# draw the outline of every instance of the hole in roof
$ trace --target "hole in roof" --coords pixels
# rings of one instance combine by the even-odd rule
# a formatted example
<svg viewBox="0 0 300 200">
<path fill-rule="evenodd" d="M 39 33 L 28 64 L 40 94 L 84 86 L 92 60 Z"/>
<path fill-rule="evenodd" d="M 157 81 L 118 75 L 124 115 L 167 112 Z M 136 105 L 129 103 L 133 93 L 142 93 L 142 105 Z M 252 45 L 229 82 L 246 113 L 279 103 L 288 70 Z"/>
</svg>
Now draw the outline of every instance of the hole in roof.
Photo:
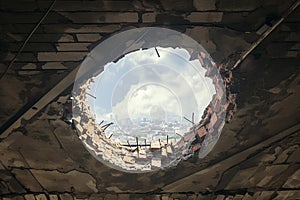
<svg viewBox="0 0 300 200">
<path fill-rule="evenodd" d="M 206 156 L 213 147 L 218 139 L 224 123 L 225 92 L 222 79 L 213 61 L 203 48 L 194 48 L 195 41 L 180 33 L 165 28 L 162 33 L 175 38 L 180 36 L 190 46 L 175 45 L 173 40 L 171 45 L 154 45 L 153 43 L 148 46 L 139 45 L 134 49 L 127 48 L 124 54 L 117 54 L 109 61 L 101 62 L 106 59 L 99 53 L 103 48 L 98 49 L 98 57 L 95 49 L 80 67 L 84 67 L 85 73 L 79 71 L 73 90 L 73 121 L 80 139 L 93 156 L 103 163 L 113 168 L 127 172 L 148 172 L 175 166 L 181 161 L 196 155 L 200 158 Z M 149 32 L 156 33 L 161 30 L 157 28 L 150 28 Z M 144 39 L 147 43 L 147 34 L 143 34 Z M 93 69 L 88 73 L 87 68 Z M 140 35 L 140 29 L 136 30 Z"/>
</svg>

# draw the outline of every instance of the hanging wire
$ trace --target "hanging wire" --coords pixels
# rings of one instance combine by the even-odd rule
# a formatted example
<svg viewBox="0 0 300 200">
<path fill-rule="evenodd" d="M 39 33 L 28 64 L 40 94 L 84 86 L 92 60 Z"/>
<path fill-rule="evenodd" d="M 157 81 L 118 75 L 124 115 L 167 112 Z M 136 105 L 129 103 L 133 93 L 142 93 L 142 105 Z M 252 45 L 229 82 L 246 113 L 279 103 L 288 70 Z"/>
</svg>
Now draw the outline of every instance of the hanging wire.
<svg viewBox="0 0 300 200">
<path fill-rule="evenodd" d="M 11 61 L 7 68 L 6 68 L 2 74 L 1 73 L 0 79 L 0 81 L 12 66 L 16 60 L 17 58 L 21 53 L 32 36 L 39 27 L 41 23 L 42 23 L 54 6 L 57 0 L 53 0 L 53 1 L 49 7 L 46 12 L 36 25 L 27 37 L 18 51 L 18 52 Z"/>
</svg>

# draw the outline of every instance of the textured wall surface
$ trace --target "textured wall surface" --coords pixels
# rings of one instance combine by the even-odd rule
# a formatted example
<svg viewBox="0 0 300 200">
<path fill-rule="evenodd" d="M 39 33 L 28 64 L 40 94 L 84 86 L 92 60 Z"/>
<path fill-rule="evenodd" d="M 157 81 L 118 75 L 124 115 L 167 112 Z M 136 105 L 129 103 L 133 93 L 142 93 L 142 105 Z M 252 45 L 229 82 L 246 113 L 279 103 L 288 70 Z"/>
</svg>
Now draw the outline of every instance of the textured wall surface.
<svg viewBox="0 0 300 200">
<path fill-rule="evenodd" d="M 0 123 L 1 133 L 8 129 L 16 120 L 20 120 L 18 127 L 6 135 L 2 134 L 0 138 L 0 199 L 23 199 L 30 200 L 59 199 L 63 200 L 74 199 L 223 199 L 245 200 L 252 199 L 300 199 L 300 173 L 300 109 L 299 105 L 300 95 L 300 15 L 299 0 L 155 0 L 106 0 L 102 1 L 70 0 L 53 1 L 45 0 L 16 0 L 10 1 L 0 0 L 0 7 L 0 78 Z M 71 87 L 67 87 L 55 95 L 53 100 L 49 97 L 45 107 L 33 107 L 36 103 L 79 65 L 90 51 L 98 44 L 115 33 L 137 27 L 146 26 L 167 27 L 189 35 L 205 47 L 216 63 L 226 69 L 225 73 L 232 73 L 231 85 L 228 89 L 233 94 L 237 94 L 237 108 L 231 120 L 226 124 L 219 141 L 211 153 L 202 160 L 193 159 L 182 162 L 176 167 L 163 171 L 144 174 L 128 174 L 111 169 L 94 159 L 84 147 L 70 126 L 61 119 L 66 96 L 70 94 Z M 22 118 L 23 113 L 38 110 L 33 118 Z M 234 69 L 230 70 L 235 64 L 248 51 L 248 56 Z M 292 12 L 277 26 L 275 23 L 289 11 Z M 274 26 L 276 27 L 265 39 L 264 34 Z M 257 44 L 256 49 L 251 48 Z"/>
</svg>

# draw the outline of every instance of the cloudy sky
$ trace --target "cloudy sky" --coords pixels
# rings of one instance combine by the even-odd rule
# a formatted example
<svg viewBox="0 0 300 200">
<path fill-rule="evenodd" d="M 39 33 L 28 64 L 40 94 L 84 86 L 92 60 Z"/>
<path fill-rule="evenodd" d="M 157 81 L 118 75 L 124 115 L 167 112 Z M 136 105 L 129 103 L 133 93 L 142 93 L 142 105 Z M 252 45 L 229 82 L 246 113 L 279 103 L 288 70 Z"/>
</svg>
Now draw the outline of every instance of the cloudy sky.
<svg viewBox="0 0 300 200">
<path fill-rule="evenodd" d="M 96 99 L 87 96 L 92 109 L 96 113 L 97 121 L 105 120 L 109 121 L 113 120 L 122 126 L 122 121 L 129 120 L 133 122 L 144 117 L 149 118 L 161 117 L 161 115 L 167 116 L 185 116 L 190 118 L 192 113 L 195 112 L 195 120 L 199 121 L 205 108 L 209 103 L 215 91 L 212 80 L 204 76 L 205 71 L 198 60 L 189 61 L 190 55 L 185 49 L 175 48 L 163 48 L 157 47 L 160 56 L 159 58 L 154 48 L 143 50 L 139 50 L 131 53 L 122 58 L 116 63 L 108 63 L 101 74 L 94 78 L 95 82 L 91 86 L 89 93 L 97 97 Z"/>
</svg>

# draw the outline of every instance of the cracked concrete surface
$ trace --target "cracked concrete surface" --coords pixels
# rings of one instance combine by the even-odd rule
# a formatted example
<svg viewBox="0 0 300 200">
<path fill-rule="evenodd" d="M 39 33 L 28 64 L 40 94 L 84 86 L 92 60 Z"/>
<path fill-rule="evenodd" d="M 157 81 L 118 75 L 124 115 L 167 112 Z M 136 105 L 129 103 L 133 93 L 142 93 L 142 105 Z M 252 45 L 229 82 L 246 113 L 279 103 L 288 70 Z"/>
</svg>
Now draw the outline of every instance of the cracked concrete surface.
<svg viewBox="0 0 300 200">
<path fill-rule="evenodd" d="M 299 122 L 300 117 L 299 96 L 300 92 L 299 81 L 300 10 L 298 8 L 286 19 L 230 74 L 225 73 L 224 77 L 232 76 L 232 85 L 228 88 L 233 94 L 237 94 L 237 109 L 229 123 L 226 124 L 219 141 L 211 153 L 203 159 L 192 159 L 182 162 L 176 167 L 163 171 L 144 174 L 128 174 L 111 169 L 95 160 L 84 147 L 70 126 L 62 120 L 62 99 L 57 98 L 50 102 L 31 119 L 20 120 L 20 127 L 16 129 L 7 137 L 0 140 L 0 199 L 150 199 L 296 199 L 300 197 L 299 188 Z M 216 63 L 226 69 L 230 68 L 250 46 L 262 36 L 256 32 L 265 24 L 270 27 L 296 0 L 235 1 L 229 0 L 150 1 L 146 0 L 136 1 L 81 1 L 57 1 L 53 9 L 33 35 L 13 65 L 0 80 L 0 120 L 1 132 L 28 110 L 46 93 L 80 64 L 85 55 L 100 42 L 114 33 L 131 28 L 145 26 L 159 26 L 168 27 L 191 36 L 206 48 Z M 1 1 L 0 74 L 2 74 L 18 51 L 24 40 L 50 5 L 51 1 L 37 0 L 29 0 L 24 3 L 16 1 Z M 71 88 L 66 87 L 64 92 L 57 95 L 64 97 L 70 93 Z"/>
</svg>

